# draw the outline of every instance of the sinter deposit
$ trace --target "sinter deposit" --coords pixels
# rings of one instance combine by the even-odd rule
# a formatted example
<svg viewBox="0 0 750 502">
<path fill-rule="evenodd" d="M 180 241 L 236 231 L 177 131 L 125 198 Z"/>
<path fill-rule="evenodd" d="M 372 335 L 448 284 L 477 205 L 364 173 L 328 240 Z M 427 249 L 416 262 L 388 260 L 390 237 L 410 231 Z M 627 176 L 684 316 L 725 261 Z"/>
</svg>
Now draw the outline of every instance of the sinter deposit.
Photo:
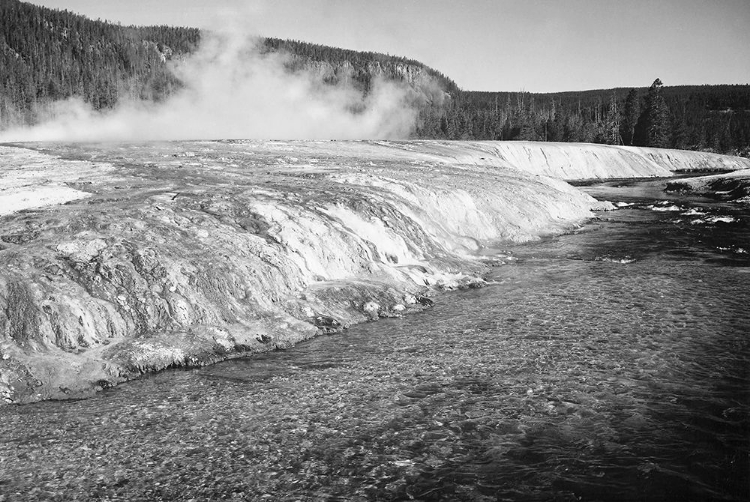
<svg viewBox="0 0 750 502">
<path fill-rule="evenodd" d="M 5 403 L 80 396 L 148 372 L 175 366 L 196 366 L 252 352 L 283 348 L 320 333 L 332 333 L 354 323 L 402 314 L 429 306 L 430 289 L 480 286 L 491 248 L 565 231 L 592 215 L 592 209 L 610 209 L 561 180 L 598 178 L 667 176 L 674 170 L 749 168 L 747 160 L 708 154 L 588 145 L 479 142 L 278 142 L 237 141 L 134 144 L 0 146 L 0 397 Z"/>
<path fill-rule="evenodd" d="M 701 195 L 742 203 L 750 203 L 750 169 L 743 169 L 732 172 L 692 178 L 685 178 L 669 182 L 666 188 L 671 191 L 676 191 L 689 192 Z"/>
</svg>

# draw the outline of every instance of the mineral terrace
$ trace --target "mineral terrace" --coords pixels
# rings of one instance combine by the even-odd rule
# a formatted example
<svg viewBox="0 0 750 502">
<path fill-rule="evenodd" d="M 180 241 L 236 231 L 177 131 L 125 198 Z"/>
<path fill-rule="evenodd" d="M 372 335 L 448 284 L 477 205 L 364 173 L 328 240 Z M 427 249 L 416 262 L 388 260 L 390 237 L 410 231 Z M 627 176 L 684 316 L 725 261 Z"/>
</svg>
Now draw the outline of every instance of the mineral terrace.
<svg viewBox="0 0 750 502">
<path fill-rule="evenodd" d="M 710 154 L 588 145 L 478 142 L 355 142 L 204 141 L 131 144 L 24 144 L 0 146 L 0 398 L 5 403 L 83 396 L 148 372 L 171 367 L 196 366 L 260 351 L 284 348 L 312 336 L 337 332 L 354 323 L 401 315 L 430 306 L 431 290 L 481 286 L 486 267 L 503 263 L 503 246 L 565 231 L 612 204 L 599 202 L 562 181 L 575 179 L 668 176 L 675 170 L 750 168 L 748 160 Z"/>
</svg>

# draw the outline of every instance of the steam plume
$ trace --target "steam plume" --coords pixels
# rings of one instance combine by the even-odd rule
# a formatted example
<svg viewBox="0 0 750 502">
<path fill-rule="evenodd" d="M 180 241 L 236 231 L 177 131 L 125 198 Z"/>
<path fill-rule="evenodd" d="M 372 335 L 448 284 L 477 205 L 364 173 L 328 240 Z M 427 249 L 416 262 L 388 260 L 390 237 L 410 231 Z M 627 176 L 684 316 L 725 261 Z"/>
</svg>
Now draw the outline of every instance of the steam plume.
<svg viewBox="0 0 750 502">
<path fill-rule="evenodd" d="M 126 102 L 107 112 L 98 112 L 77 98 L 55 103 L 50 118 L 33 127 L 20 128 L 0 133 L 0 141 L 112 141 L 245 138 L 258 139 L 345 139 L 402 138 L 408 136 L 415 124 L 416 112 L 409 104 L 413 102 L 414 91 L 406 85 L 375 78 L 372 89 L 366 96 L 349 86 L 324 84 L 322 75 L 312 69 L 290 72 L 285 64 L 290 56 L 279 53 L 262 54 L 257 48 L 257 39 L 237 35 L 209 33 L 204 36 L 199 50 L 184 61 L 175 63 L 173 70 L 185 85 L 182 89 L 163 102 Z"/>
</svg>

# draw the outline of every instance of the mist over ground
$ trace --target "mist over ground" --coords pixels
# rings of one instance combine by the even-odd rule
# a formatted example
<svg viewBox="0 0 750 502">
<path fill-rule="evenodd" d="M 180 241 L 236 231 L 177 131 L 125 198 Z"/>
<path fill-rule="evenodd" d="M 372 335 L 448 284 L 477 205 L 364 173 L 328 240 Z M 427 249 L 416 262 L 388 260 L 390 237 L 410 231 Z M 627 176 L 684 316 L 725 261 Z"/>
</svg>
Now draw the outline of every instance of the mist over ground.
<svg viewBox="0 0 750 502">
<path fill-rule="evenodd" d="M 408 137 L 415 127 L 417 92 L 406 84 L 375 78 L 368 94 L 345 83 L 333 85 L 324 82 L 324 75 L 311 67 L 293 71 L 286 66 L 292 56 L 284 53 L 260 53 L 257 37 L 230 31 L 205 33 L 198 51 L 181 61 L 166 62 L 185 86 L 163 102 L 141 101 L 122 102 L 114 110 L 96 111 L 78 97 L 56 102 L 49 108 L 48 117 L 36 126 L 16 128 L 0 133 L 0 141 L 126 141 L 216 139 L 398 139 Z"/>
</svg>

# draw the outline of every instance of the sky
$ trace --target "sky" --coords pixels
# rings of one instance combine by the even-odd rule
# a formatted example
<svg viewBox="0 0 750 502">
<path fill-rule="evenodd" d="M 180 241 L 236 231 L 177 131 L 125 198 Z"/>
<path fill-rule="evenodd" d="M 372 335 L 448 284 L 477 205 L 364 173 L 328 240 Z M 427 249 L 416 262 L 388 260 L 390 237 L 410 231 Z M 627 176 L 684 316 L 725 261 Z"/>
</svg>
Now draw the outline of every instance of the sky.
<svg viewBox="0 0 750 502">
<path fill-rule="evenodd" d="M 120 24 L 188 26 L 216 30 L 230 27 L 262 36 L 293 39 L 344 48 L 386 53 L 418 60 L 453 79 L 463 90 L 553 92 L 622 87 L 647 87 L 658 77 L 666 86 L 705 84 L 750 84 L 750 0 L 276 0 L 33 0 L 34 4 L 70 11 Z"/>
</svg>

